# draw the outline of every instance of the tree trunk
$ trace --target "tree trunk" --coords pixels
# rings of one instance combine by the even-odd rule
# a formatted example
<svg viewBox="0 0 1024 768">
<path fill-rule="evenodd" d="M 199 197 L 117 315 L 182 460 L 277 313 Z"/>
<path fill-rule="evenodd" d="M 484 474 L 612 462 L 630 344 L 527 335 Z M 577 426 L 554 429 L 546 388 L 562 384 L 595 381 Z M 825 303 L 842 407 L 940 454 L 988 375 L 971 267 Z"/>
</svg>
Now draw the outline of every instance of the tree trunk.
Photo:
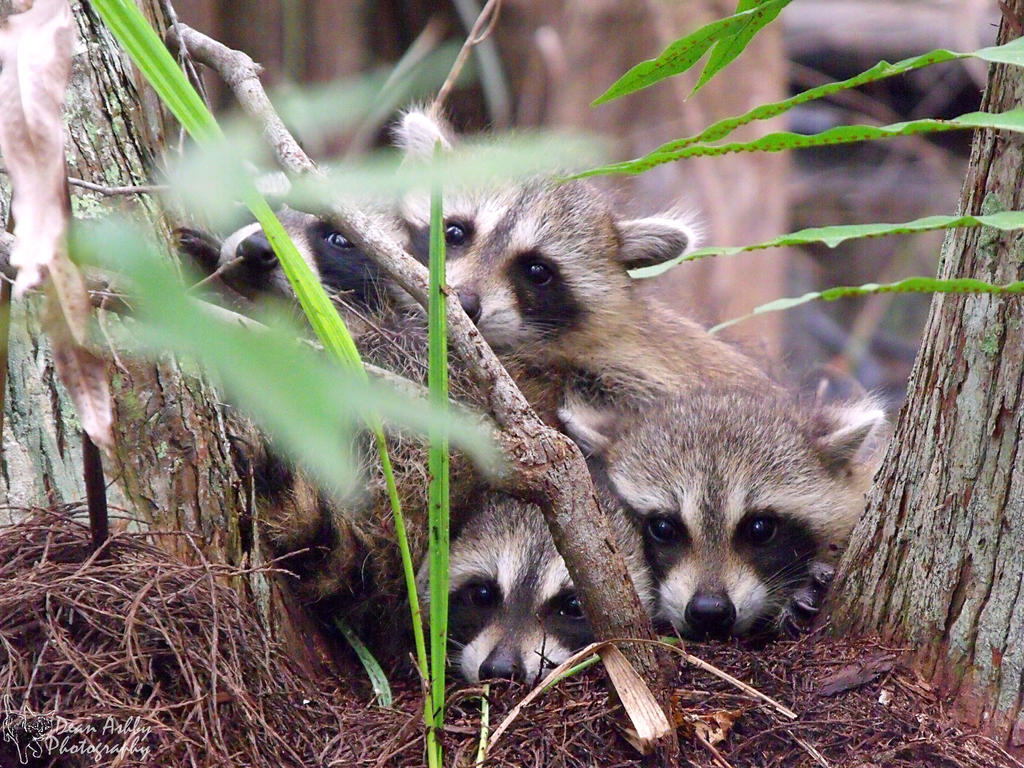
<svg viewBox="0 0 1024 768">
<path fill-rule="evenodd" d="M 1022 379 L 1024 375 L 1024 322 L 1020 297 L 936 295 L 895 437 L 870 497 L 868 511 L 855 533 L 836 586 L 837 607 L 833 619 L 837 629 L 881 633 L 885 638 L 912 646 L 913 666 L 954 699 L 961 716 L 989 731 L 1010 748 L 1024 748 L 1024 599 L 1024 457 Z M 960 204 L 963 211 L 977 214 L 1024 207 L 1024 147 L 1019 136 L 985 131 L 977 133 Z M 1018 234 L 982 229 L 961 229 L 950 232 L 943 251 L 940 278 L 971 277 L 998 283 L 1024 280 L 1024 241 Z M 990 72 L 983 109 L 996 113 L 1024 104 L 1024 81 L 1017 67 L 994 66 Z M 1024 18 L 1024 0 L 1009 0 L 1006 18 Z M 1006 43 L 1020 24 L 1003 22 L 998 40 Z"/>
<path fill-rule="evenodd" d="M 201 555 L 213 562 L 247 565 L 258 559 L 245 510 L 244 484 L 234 470 L 221 400 L 207 383 L 167 360 L 155 365 L 114 355 L 109 369 L 115 406 L 116 456 L 103 460 L 115 525 L 124 525 L 126 516 L 161 531 L 181 531 L 191 534 L 195 549 L 181 537 L 164 537 L 166 544 L 188 559 Z M 75 47 L 72 78 L 65 107 L 69 175 L 103 185 L 146 185 L 165 139 L 176 139 L 176 128 L 167 120 L 156 99 L 88 3 L 71 2 L 80 42 Z M 12 307 L 7 384 L 4 393 L 3 439 L 0 454 L 0 503 L 8 507 L 55 506 L 80 502 L 85 496 L 78 420 L 69 398 L 54 371 L 47 340 L 40 330 L 41 301 L 38 297 L 16 302 Z M 78 220 L 119 212 L 149 221 L 159 234 L 168 232 L 158 203 L 148 196 L 112 197 L 72 187 L 73 211 Z M 147 0 L 139 4 L 159 28 L 165 25 L 159 2 Z M 0 175 L 0 212 L 6 220 L 11 195 L 6 176 Z M 264 595 L 268 588 L 262 579 L 253 578 L 248 587 Z M 0 15 L 10 11 L 10 3 L 0 0 Z M 120 321 L 107 313 L 100 322 L 110 324 Z"/>
</svg>

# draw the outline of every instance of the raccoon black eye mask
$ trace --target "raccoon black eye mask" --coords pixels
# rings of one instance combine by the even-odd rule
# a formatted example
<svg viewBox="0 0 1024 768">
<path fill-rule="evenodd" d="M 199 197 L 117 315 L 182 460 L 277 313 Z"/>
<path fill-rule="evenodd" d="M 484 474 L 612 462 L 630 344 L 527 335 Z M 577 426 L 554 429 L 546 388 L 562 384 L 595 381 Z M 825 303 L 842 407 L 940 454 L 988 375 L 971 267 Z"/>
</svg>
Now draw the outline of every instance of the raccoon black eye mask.
<svg viewBox="0 0 1024 768">
<path fill-rule="evenodd" d="M 872 398 L 864 397 L 838 404 L 804 403 L 782 393 L 767 393 L 744 388 L 697 388 L 688 396 L 661 400 L 626 416 L 572 400 L 559 412 L 567 431 L 590 457 L 594 471 L 636 521 L 642 533 L 645 558 L 652 571 L 657 599 L 656 616 L 686 636 L 697 637 L 742 635 L 790 628 L 816 613 L 832 568 L 864 506 L 864 495 L 881 454 L 885 415 Z"/>
<path fill-rule="evenodd" d="M 474 516 L 451 543 L 450 564 L 449 636 L 452 644 L 451 659 L 464 679 L 473 683 L 483 679 L 511 679 L 533 681 L 594 639 L 569 575 L 553 543 L 540 509 L 495 492 L 483 498 Z M 643 600 L 649 604 L 651 587 L 634 526 L 621 513 L 613 512 L 612 527 Z M 425 565 L 419 576 L 422 600 L 427 601 Z"/>
</svg>

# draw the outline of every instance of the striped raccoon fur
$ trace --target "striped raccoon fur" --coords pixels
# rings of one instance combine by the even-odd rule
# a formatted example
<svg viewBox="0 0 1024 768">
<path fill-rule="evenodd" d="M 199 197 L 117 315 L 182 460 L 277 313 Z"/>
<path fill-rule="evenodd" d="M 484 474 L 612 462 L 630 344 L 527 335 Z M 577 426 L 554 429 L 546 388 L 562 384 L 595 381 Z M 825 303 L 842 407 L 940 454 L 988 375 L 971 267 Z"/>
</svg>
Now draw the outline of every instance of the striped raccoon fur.
<svg viewBox="0 0 1024 768">
<path fill-rule="evenodd" d="M 317 278 L 332 298 L 351 307 L 364 307 L 377 310 L 405 295 L 382 272 L 373 261 L 364 254 L 336 227 L 323 218 L 282 206 L 277 212 L 278 219 Z M 294 293 L 267 238 L 258 223 L 252 223 L 233 232 L 221 241 L 199 230 L 183 228 L 175 231 L 179 251 L 187 255 L 207 274 L 223 267 L 223 282 L 231 289 L 250 301 L 262 301 L 269 298 L 294 299 Z M 402 235 L 397 221 L 392 217 L 378 214 L 377 218 L 396 238 Z"/>
<path fill-rule="evenodd" d="M 342 614 L 370 640 L 395 634 L 390 627 L 380 627 L 381 616 L 403 620 L 406 614 L 397 603 L 403 599 L 404 585 L 385 482 L 372 441 L 364 436 L 356 452 L 361 458 L 366 492 L 342 503 L 325 497 L 306 477 L 275 453 L 262 436 L 239 422 L 234 428 L 247 435 L 237 457 L 245 476 L 252 476 L 262 534 L 274 557 L 293 555 L 282 564 L 300 578 L 291 584 L 301 598 L 331 614 Z M 320 217 L 286 208 L 277 215 L 301 254 L 324 285 L 348 325 L 364 360 L 423 385 L 427 375 L 426 317 L 417 309 L 408 309 L 409 302 L 366 256 Z M 195 259 L 189 245 L 196 242 L 217 256 L 212 268 L 240 260 L 241 268 L 231 271 L 228 286 L 257 303 L 269 298 L 293 299 L 292 291 L 259 225 L 251 225 L 231 234 L 221 243 L 208 236 L 179 235 L 180 246 Z M 412 553 L 417 559 L 426 547 L 426 449 L 420 439 L 389 429 L 388 446 L 407 523 Z M 453 526 L 457 526 L 473 512 L 477 499 L 485 490 L 485 481 L 465 457 L 452 454 L 450 490 Z M 454 397 L 481 412 L 487 408 L 460 365 L 450 367 L 450 389 Z M 553 422 L 557 403 L 550 388 L 521 381 L 525 393 Z"/>
<path fill-rule="evenodd" d="M 864 507 L 864 497 L 879 459 L 886 423 L 883 410 L 869 396 L 834 404 L 802 402 L 783 393 L 732 386 L 696 390 L 684 397 L 670 398 L 630 415 L 610 413 L 582 403 L 568 403 L 561 414 L 569 432 L 591 458 L 596 478 L 615 494 L 640 525 L 657 595 L 656 615 L 684 635 L 694 637 L 741 635 L 795 628 L 816 613 L 834 565 Z"/>
<path fill-rule="evenodd" d="M 445 213 L 448 282 L 457 292 L 463 308 L 496 352 L 513 355 L 531 369 L 552 372 L 555 379 L 567 381 L 567 388 L 596 399 L 635 405 L 712 380 L 745 382 L 765 386 L 769 380 L 746 355 L 656 301 L 640 295 L 627 270 L 663 263 L 694 248 L 698 229 L 690 222 L 674 216 L 628 219 L 617 214 L 602 194 L 587 182 L 535 179 L 479 193 L 446 188 Z M 409 196 L 402 207 L 414 251 L 424 246 L 429 230 L 429 207 L 423 197 Z M 406 115 L 396 130 L 397 144 L 421 155 L 431 116 L 415 111 Z M 437 135 L 448 136 L 446 125 L 435 119 Z"/>
<path fill-rule="evenodd" d="M 454 651 L 453 660 L 463 678 L 470 682 L 499 678 L 533 682 L 594 639 L 565 566 L 556 549 L 540 508 L 501 494 L 489 493 L 484 497 L 475 514 L 452 541 L 450 555 L 449 639 Z M 612 504 L 610 518 L 615 536 L 642 601 L 649 607 L 651 602 L 650 579 L 636 527 Z M 422 603 L 428 603 L 426 562 L 418 576 Z"/>
</svg>

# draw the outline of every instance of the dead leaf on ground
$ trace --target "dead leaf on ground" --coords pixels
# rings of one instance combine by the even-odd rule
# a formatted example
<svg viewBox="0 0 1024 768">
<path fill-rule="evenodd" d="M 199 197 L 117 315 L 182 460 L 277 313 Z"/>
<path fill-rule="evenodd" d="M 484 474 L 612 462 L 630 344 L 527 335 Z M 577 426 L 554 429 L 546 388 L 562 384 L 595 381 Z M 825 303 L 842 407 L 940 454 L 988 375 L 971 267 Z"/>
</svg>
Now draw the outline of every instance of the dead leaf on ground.
<svg viewBox="0 0 1024 768">
<path fill-rule="evenodd" d="M 867 659 L 859 663 L 847 665 L 840 670 L 823 681 L 819 689 L 820 696 L 831 696 L 863 686 L 873 681 L 881 675 L 890 671 L 896 666 L 896 658 L 890 654 Z"/>
<path fill-rule="evenodd" d="M 715 746 L 726 741 L 734 725 L 743 715 L 745 711 L 742 707 L 732 710 L 719 710 L 709 713 L 696 713 L 684 712 L 677 715 L 676 720 L 677 724 L 687 736 L 697 736 L 709 744 Z"/>
</svg>

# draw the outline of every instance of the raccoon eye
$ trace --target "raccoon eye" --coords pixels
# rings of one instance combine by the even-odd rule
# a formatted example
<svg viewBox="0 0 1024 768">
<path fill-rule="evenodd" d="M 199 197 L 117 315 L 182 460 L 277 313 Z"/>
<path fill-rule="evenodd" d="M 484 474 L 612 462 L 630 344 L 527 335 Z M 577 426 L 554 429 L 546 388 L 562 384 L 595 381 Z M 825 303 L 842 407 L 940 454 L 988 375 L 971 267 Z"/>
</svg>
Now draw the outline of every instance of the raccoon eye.
<svg viewBox="0 0 1024 768">
<path fill-rule="evenodd" d="M 555 279 L 555 274 L 551 267 L 540 261 L 529 261 L 524 265 L 524 269 L 526 276 L 531 283 L 538 286 L 544 286 L 549 284 Z"/>
<path fill-rule="evenodd" d="M 749 518 L 745 524 L 745 533 L 748 540 L 755 545 L 764 545 L 771 541 L 775 536 L 778 526 L 776 519 L 770 516 L 762 514 Z"/>
<path fill-rule="evenodd" d="M 462 246 L 468 239 L 468 231 L 466 227 L 460 223 L 452 222 L 447 225 L 445 229 L 445 241 L 447 246 Z"/>
<path fill-rule="evenodd" d="M 572 619 L 583 619 L 584 616 L 581 604 L 578 597 L 575 593 L 570 593 L 562 598 L 559 605 L 558 611 L 561 616 Z"/>
<path fill-rule="evenodd" d="M 658 543 L 667 545 L 677 543 L 683 539 L 685 532 L 675 520 L 667 517 L 653 517 L 647 520 L 646 526 L 649 536 Z"/>
<path fill-rule="evenodd" d="M 459 591 L 459 597 L 461 601 L 466 602 L 478 608 L 488 608 L 493 607 L 500 602 L 500 588 L 493 582 L 485 581 L 471 583 L 463 587 Z"/>
<path fill-rule="evenodd" d="M 324 234 L 324 239 L 327 244 L 338 249 L 350 249 L 354 247 L 352 242 L 339 232 L 335 231 L 331 231 Z"/>
</svg>

